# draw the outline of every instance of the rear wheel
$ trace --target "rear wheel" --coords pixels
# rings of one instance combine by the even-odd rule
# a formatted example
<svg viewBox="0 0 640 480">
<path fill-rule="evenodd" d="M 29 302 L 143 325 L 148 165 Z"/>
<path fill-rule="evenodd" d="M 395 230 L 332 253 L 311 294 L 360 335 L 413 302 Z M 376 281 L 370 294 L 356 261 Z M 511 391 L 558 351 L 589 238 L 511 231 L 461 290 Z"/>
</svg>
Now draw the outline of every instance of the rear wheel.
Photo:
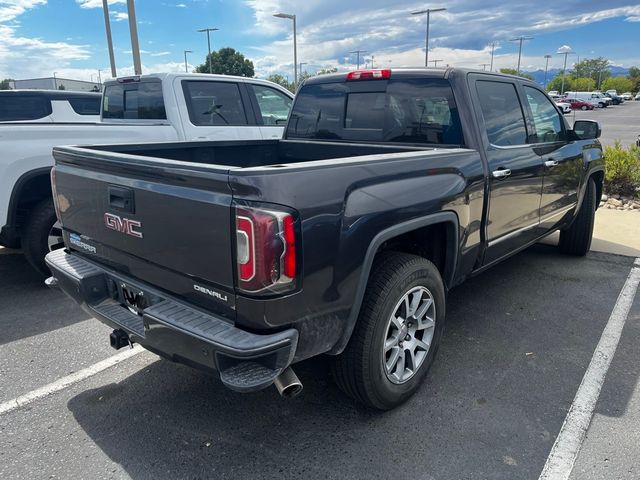
<svg viewBox="0 0 640 480">
<path fill-rule="evenodd" d="M 588 106 L 586 105 L 582 105 L 581 108 L 581 110 L 586 111 L 588 108 Z"/>
<path fill-rule="evenodd" d="M 589 251 L 592 240 L 595 215 L 596 205 L 596 189 L 594 180 L 590 178 L 587 185 L 587 189 L 578 214 L 569 228 L 560 232 L 559 248 L 562 253 L 578 256 L 584 256 Z"/>
<path fill-rule="evenodd" d="M 52 199 L 46 199 L 35 206 L 31 211 L 22 236 L 22 247 L 26 258 L 31 265 L 37 270 L 44 275 L 50 275 L 49 270 L 45 263 L 44 258 L 47 253 L 53 250 L 63 247 L 62 231 L 60 225 L 57 221 L 55 210 Z"/>
<path fill-rule="evenodd" d="M 339 387 L 351 397 L 373 408 L 384 410 L 391 409 L 406 400 L 418 389 L 435 357 L 443 331 L 445 315 L 445 298 L 444 287 L 439 271 L 430 261 L 418 256 L 393 252 L 382 254 L 376 263 L 370 278 L 359 318 L 349 343 L 344 351 L 333 361 L 333 373 Z"/>
</svg>

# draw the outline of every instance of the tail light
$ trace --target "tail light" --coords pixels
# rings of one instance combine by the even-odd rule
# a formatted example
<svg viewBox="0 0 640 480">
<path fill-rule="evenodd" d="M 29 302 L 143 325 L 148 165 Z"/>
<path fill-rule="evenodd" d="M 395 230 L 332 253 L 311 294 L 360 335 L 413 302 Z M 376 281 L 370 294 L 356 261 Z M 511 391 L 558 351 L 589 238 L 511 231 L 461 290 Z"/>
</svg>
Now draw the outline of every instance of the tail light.
<svg viewBox="0 0 640 480">
<path fill-rule="evenodd" d="M 385 79 L 389 79 L 391 75 L 391 69 L 375 69 L 373 70 L 359 70 L 353 71 L 348 73 L 346 79 L 348 81 L 362 80 Z"/>
<path fill-rule="evenodd" d="M 236 209 L 236 253 L 238 288 L 243 291 L 251 293 L 281 293 L 295 288 L 297 270 L 295 224 L 293 214 L 267 209 L 239 206 Z"/>
</svg>

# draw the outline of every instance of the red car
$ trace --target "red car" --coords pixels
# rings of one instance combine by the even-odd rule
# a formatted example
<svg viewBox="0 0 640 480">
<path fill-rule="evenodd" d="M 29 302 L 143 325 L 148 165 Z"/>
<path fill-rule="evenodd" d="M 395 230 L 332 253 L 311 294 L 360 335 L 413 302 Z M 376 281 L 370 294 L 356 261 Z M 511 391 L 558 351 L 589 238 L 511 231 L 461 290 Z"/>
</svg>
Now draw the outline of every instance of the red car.
<svg viewBox="0 0 640 480">
<path fill-rule="evenodd" d="M 570 104 L 572 109 L 574 110 L 578 109 L 585 110 L 592 110 L 594 109 L 594 105 L 590 103 L 580 100 L 573 98 L 564 98 L 562 101 Z"/>
</svg>

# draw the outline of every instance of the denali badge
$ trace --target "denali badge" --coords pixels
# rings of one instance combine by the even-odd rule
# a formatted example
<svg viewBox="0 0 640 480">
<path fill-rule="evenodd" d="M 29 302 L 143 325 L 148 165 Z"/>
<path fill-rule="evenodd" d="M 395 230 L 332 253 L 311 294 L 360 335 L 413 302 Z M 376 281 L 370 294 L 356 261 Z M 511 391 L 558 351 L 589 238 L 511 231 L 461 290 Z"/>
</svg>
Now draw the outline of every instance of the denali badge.
<svg viewBox="0 0 640 480">
<path fill-rule="evenodd" d="M 206 294 L 223 301 L 227 302 L 227 296 L 222 294 L 218 292 L 201 286 L 196 284 L 193 285 L 195 291 Z"/>
<path fill-rule="evenodd" d="M 143 233 L 135 229 L 141 227 L 141 222 L 120 217 L 116 215 L 109 213 L 104 213 L 104 221 L 107 228 L 124 233 L 131 236 L 139 238 L 143 238 Z"/>
</svg>

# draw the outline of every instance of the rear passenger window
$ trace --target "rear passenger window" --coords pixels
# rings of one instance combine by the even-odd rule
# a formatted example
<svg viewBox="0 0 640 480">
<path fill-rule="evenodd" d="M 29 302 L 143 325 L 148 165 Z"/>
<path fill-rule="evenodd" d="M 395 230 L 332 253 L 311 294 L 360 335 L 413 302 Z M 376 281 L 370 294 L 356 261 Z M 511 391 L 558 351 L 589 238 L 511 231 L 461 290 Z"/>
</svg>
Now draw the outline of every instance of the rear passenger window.
<svg viewBox="0 0 640 480">
<path fill-rule="evenodd" d="M 101 97 L 97 96 L 94 98 L 87 97 L 69 98 L 68 100 L 71 106 L 76 113 L 80 115 L 100 115 L 100 103 Z"/>
<path fill-rule="evenodd" d="M 115 83 L 107 85 L 104 91 L 102 116 L 106 119 L 127 119 L 162 120 L 166 119 L 166 114 L 162 91 L 162 85 L 160 81 L 147 81 L 145 82 Z"/>
<path fill-rule="evenodd" d="M 522 145 L 527 143 L 527 135 L 523 113 L 514 84 L 501 82 L 487 81 L 477 81 L 476 86 L 481 108 L 488 137 L 490 143 L 497 146 L 505 146 Z"/>
<path fill-rule="evenodd" d="M 191 123 L 197 126 L 240 126 L 248 124 L 238 84 L 233 82 L 187 81 L 182 81 Z"/>
<path fill-rule="evenodd" d="M 560 115 L 547 97 L 541 92 L 534 88 L 525 86 L 524 89 L 533 117 L 536 134 L 532 139 L 532 143 L 537 143 L 554 142 L 564 140 L 565 136 Z"/>
<path fill-rule="evenodd" d="M 251 84 L 250 86 L 256 98 L 260 111 L 260 116 L 262 120 L 262 124 L 268 126 L 281 125 L 286 123 L 292 103 L 292 99 L 283 93 L 275 89 L 261 85 Z"/>
<path fill-rule="evenodd" d="M 36 120 L 44 118 L 52 113 L 51 106 L 51 102 L 45 96 L 14 94 L 0 95 L 0 121 L 21 121 Z"/>
</svg>

